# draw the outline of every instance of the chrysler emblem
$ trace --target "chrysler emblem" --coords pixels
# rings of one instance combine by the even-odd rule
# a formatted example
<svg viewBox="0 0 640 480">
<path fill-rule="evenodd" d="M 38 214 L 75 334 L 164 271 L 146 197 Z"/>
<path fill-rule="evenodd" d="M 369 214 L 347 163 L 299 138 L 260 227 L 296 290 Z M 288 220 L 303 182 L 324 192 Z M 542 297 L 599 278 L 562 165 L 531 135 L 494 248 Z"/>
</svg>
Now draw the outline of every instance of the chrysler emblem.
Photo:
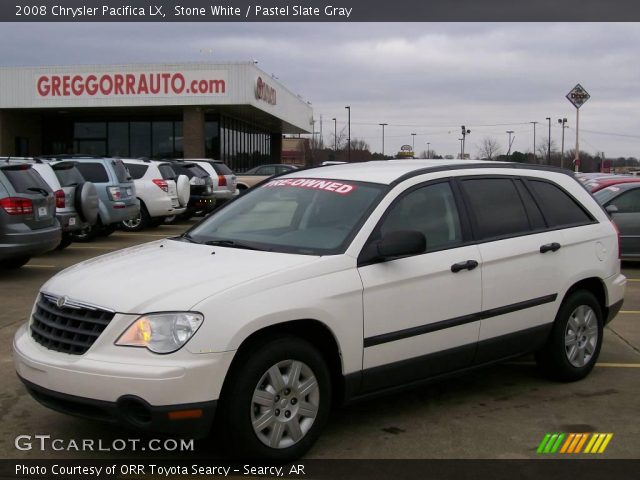
<svg viewBox="0 0 640 480">
<path fill-rule="evenodd" d="M 60 308 L 64 307 L 67 301 L 67 297 L 65 296 L 61 296 L 63 297 L 59 297 L 56 301 L 56 305 Z"/>
</svg>

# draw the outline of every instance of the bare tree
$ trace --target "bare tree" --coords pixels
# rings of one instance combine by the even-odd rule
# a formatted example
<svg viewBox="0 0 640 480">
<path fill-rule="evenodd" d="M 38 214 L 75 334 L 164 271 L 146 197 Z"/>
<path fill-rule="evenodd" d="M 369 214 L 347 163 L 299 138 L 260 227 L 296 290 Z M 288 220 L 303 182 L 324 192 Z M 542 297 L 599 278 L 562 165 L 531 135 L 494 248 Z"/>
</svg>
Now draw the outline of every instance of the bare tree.
<svg viewBox="0 0 640 480">
<path fill-rule="evenodd" d="M 482 159 L 493 160 L 502 153 L 502 148 L 500 144 L 493 138 L 488 136 L 483 138 L 479 146 L 476 146 L 478 153 L 477 152 L 478 157 Z"/>
<path fill-rule="evenodd" d="M 369 150 L 369 145 L 365 140 L 356 138 L 352 138 L 351 141 L 351 149 L 354 150 Z"/>
<path fill-rule="evenodd" d="M 537 149 L 538 157 L 542 157 L 537 159 L 541 164 L 546 164 L 550 155 L 549 152 L 549 142 L 548 137 L 544 137 L 538 144 Z M 551 155 L 558 150 L 556 143 L 553 139 L 550 143 L 551 149 Z"/>
<path fill-rule="evenodd" d="M 348 139 L 346 131 L 346 127 L 344 127 L 339 131 L 335 137 L 333 133 L 330 134 L 331 142 L 330 147 L 331 149 L 335 145 L 337 146 L 337 150 L 342 150 L 347 148 L 347 143 Z"/>
</svg>

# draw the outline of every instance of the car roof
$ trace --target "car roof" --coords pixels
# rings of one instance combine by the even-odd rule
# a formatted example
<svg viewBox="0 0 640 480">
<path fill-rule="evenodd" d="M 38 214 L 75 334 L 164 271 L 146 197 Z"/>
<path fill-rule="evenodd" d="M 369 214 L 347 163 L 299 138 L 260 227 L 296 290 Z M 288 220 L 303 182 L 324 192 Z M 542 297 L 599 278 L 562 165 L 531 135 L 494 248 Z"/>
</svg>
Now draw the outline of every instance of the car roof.
<svg viewBox="0 0 640 480">
<path fill-rule="evenodd" d="M 308 169 L 293 170 L 284 175 L 289 178 L 303 178 L 307 177 L 340 180 L 362 181 L 385 184 L 393 184 L 415 175 L 443 170 L 456 170 L 466 168 L 485 168 L 522 169 L 544 171 L 551 171 L 572 176 L 572 172 L 562 169 L 540 165 L 476 160 L 429 160 L 412 159 L 408 160 L 378 160 L 366 162 L 350 163 L 338 165 L 321 166 Z"/>
<path fill-rule="evenodd" d="M 586 183 L 587 186 L 599 186 L 599 187 L 630 183 L 636 183 L 640 182 L 640 177 L 626 176 L 622 177 L 616 178 L 597 179 Z"/>
</svg>

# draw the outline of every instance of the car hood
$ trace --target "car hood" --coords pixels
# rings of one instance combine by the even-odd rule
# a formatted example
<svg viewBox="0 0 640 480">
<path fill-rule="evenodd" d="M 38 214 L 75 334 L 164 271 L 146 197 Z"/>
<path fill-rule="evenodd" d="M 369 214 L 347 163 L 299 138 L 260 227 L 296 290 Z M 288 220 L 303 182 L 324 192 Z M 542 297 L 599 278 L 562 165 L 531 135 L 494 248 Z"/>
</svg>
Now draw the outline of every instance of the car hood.
<svg viewBox="0 0 640 480">
<path fill-rule="evenodd" d="M 65 295 L 71 299 L 111 309 L 121 313 L 145 313 L 155 311 L 188 310 L 205 298 L 259 278 L 317 261 L 320 257 L 257 251 L 215 246 L 209 246 L 165 239 L 129 248 L 84 261 L 61 272 L 52 278 L 42 287 L 42 291 L 56 295 Z"/>
</svg>

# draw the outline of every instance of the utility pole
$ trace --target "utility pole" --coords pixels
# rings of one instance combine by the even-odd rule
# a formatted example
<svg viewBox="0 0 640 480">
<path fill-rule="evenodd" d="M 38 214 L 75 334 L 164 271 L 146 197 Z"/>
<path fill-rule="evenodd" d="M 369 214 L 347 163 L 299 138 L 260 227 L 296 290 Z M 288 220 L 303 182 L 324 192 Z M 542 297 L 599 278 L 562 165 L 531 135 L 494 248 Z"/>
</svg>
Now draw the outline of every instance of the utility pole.
<svg viewBox="0 0 640 480">
<path fill-rule="evenodd" d="M 544 118 L 549 121 L 548 122 L 548 143 L 547 160 L 547 164 L 551 166 L 551 118 L 549 117 Z"/>
<path fill-rule="evenodd" d="M 561 150 L 560 167 L 564 169 L 564 151 L 565 133 L 565 129 L 569 127 L 565 125 L 567 121 L 567 118 L 561 118 L 563 119 L 558 119 L 558 123 L 561 124 L 562 130 Z"/>
<path fill-rule="evenodd" d="M 427 147 L 428 145 L 427 152 L 427 159 L 428 159 L 432 158 L 430 156 L 430 142 L 427 142 Z"/>
<path fill-rule="evenodd" d="M 534 121 L 531 122 L 532 125 L 533 123 L 533 154 L 535 162 L 536 163 L 537 163 L 536 146 L 536 124 L 540 122 Z"/>
<path fill-rule="evenodd" d="M 344 106 L 346 107 L 344 108 L 348 110 L 348 152 L 347 161 L 350 162 L 351 156 L 351 141 L 350 122 L 350 106 Z"/>
<path fill-rule="evenodd" d="M 382 126 L 382 155 L 384 160 L 385 154 L 385 132 L 384 134 L 385 126 L 389 125 L 386 123 L 381 123 L 378 125 Z"/>
<path fill-rule="evenodd" d="M 323 131 L 323 121 L 322 114 L 320 114 L 320 148 L 322 149 L 324 148 Z"/>
<path fill-rule="evenodd" d="M 512 135 L 514 132 L 513 130 L 506 131 L 506 134 L 507 132 L 509 136 L 508 147 L 507 157 L 510 157 L 512 144 L 513 140 L 512 139 Z"/>
<path fill-rule="evenodd" d="M 411 133 L 412 137 L 412 150 L 415 156 L 415 139 L 416 133 Z"/>
<path fill-rule="evenodd" d="M 463 153 L 464 149 L 463 144 L 464 140 L 463 138 L 459 138 L 460 144 L 460 159 L 463 159 Z"/>
<path fill-rule="evenodd" d="M 336 118 L 332 118 L 332 119 L 334 123 L 334 152 L 337 152 L 337 120 Z"/>
<path fill-rule="evenodd" d="M 471 130 L 466 128 L 463 124 L 461 127 L 462 135 L 462 142 L 461 155 L 461 159 L 465 158 L 464 154 L 465 150 L 465 147 L 466 135 L 471 133 Z"/>
</svg>

